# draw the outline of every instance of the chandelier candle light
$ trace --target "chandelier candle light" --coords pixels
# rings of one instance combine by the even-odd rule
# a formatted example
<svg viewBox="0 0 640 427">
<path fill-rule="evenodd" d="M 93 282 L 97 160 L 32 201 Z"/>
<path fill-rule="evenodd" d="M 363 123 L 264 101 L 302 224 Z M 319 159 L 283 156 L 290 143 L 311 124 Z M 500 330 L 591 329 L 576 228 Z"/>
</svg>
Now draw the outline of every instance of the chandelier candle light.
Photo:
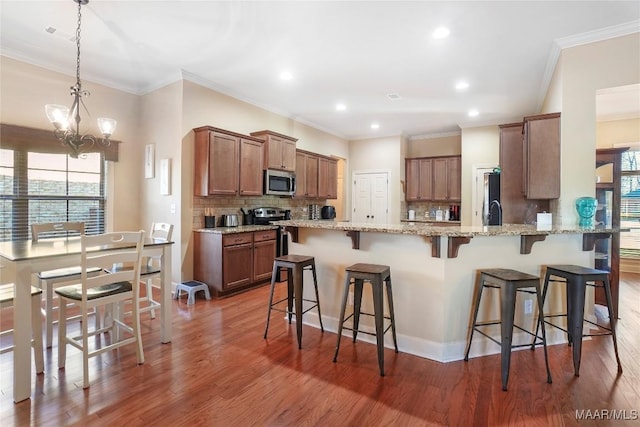
<svg viewBox="0 0 640 427">
<path fill-rule="evenodd" d="M 80 114 L 80 104 L 88 114 L 89 114 L 82 98 L 91 95 L 88 91 L 82 89 L 80 75 L 80 52 L 81 30 L 81 6 L 89 3 L 89 0 L 71 0 L 78 4 L 78 18 L 76 34 L 77 55 L 76 70 L 76 84 L 70 88 L 73 101 L 71 108 L 62 105 L 50 104 L 45 105 L 45 111 L 48 118 L 55 128 L 55 136 L 60 140 L 63 145 L 67 145 L 72 151 L 71 156 L 75 158 L 89 147 L 97 143 L 104 146 L 110 146 L 110 137 L 115 130 L 117 123 L 115 119 L 107 118 L 98 118 L 98 126 L 104 139 L 99 139 L 89 134 L 81 135 L 79 127 L 81 119 Z"/>
</svg>

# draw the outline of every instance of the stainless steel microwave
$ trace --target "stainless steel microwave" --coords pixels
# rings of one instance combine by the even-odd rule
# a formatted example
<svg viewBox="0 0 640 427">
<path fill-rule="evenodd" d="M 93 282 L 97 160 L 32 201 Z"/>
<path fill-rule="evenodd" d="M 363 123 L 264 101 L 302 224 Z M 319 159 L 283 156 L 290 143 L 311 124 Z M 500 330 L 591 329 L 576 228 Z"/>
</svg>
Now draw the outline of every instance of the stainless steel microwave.
<svg viewBox="0 0 640 427">
<path fill-rule="evenodd" d="M 264 194 L 269 195 L 286 196 L 293 197 L 295 193 L 296 187 L 295 174 L 296 173 L 276 170 L 268 169 L 264 171 Z"/>
</svg>

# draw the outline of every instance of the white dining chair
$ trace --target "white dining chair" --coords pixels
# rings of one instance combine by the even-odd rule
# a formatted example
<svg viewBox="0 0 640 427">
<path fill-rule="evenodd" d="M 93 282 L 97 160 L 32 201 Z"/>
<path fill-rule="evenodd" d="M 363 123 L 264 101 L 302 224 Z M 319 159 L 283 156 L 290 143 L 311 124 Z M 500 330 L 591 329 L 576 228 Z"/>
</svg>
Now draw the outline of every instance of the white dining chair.
<svg viewBox="0 0 640 427">
<path fill-rule="evenodd" d="M 152 319 L 156 318 L 155 309 L 160 308 L 161 303 L 153 299 L 153 279 L 161 276 L 162 271 L 161 260 L 161 256 L 156 255 L 150 256 L 143 256 L 140 274 L 141 280 L 145 282 L 146 288 L 146 295 L 140 298 L 140 312 L 143 313 L 149 311 Z M 153 222 L 150 229 L 149 237 L 166 241 L 170 241 L 172 236 L 173 224 Z M 124 268 L 129 268 L 129 266 L 116 265 L 108 271 L 118 271 Z"/>
<path fill-rule="evenodd" d="M 44 372 L 43 344 L 42 339 L 42 315 L 40 309 L 41 305 L 42 289 L 31 286 L 31 295 L 32 331 L 32 338 L 31 343 L 33 348 L 36 371 L 38 374 Z M 0 308 L 3 309 L 11 307 L 15 310 L 17 309 L 14 305 L 14 283 L 9 284 L 0 285 Z M 2 354 L 13 351 L 14 347 L 12 344 L 0 347 L 0 354 Z M 3 337 L 14 334 L 13 328 L 0 331 L 0 337 Z M 14 337 L 10 342 L 16 341 Z"/>
<path fill-rule="evenodd" d="M 50 270 L 37 273 L 38 285 L 45 294 L 45 304 L 42 312 L 45 317 L 46 343 L 46 348 L 51 348 L 53 340 L 53 325 L 58 323 L 59 311 L 58 305 L 54 303 L 54 288 L 79 280 L 80 274 L 80 266 Z M 49 223 L 31 224 L 32 241 L 37 242 L 41 239 L 60 237 L 80 236 L 84 234 L 85 228 L 83 222 L 53 222 Z M 89 274 L 94 275 L 100 274 L 102 270 L 97 268 L 89 270 Z M 100 319 L 98 315 L 95 315 L 96 327 L 99 327 Z M 77 316 L 72 316 L 72 319 L 77 318 Z"/>
<path fill-rule="evenodd" d="M 135 232 L 115 232 L 89 236 L 85 235 L 81 236 L 81 283 L 57 288 L 55 292 L 61 300 L 58 340 L 58 365 L 60 369 L 65 368 L 67 344 L 81 350 L 83 355 L 83 388 L 89 388 L 89 358 L 105 353 L 126 345 L 135 344 L 138 365 L 144 363 L 144 357 L 140 329 L 139 298 L 140 273 L 141 259 L 144 240 L 144 231 Z M 113 309 L 112 320 L 109 325 L 89 331 L 87 319 L 90 310 L 101 306 Z M 76 305 L 81 310 L 81 335 L 77 336 L 67 334 L 66 302 Z M 90 277 L 88 270 L 98 267 L 106 270 L 115 264 L 128 264 L 132 268 Z M 130 324 L 125 323 L 123 314 L 125 302 L 132 302 L 132 313 Z M 108 332 L 110 338 L 104 341 L 109 344 L 100 345 L 101 340 L 88 341 L 90 336 L 98 336 Z"/>
</svg>

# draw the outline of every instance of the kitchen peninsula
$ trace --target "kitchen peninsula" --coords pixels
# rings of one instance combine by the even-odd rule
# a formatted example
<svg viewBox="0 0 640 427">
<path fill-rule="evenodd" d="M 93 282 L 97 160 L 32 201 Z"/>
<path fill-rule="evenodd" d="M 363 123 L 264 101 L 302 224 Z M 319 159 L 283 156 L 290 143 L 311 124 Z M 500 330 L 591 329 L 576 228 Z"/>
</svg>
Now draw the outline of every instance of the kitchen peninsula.
<svg viewBox="0 0 640 427">
<path fill-rule="evenodd" d="M 443 362 L 462 359 L 467 334 L 475 271 L 482 268 L 511 268 L 539 276 L 545 264 L 567 264 L 592 265 L 594 242 L 621 230 L 610 228 L 586 228 L 555 226 L 548 229 L 538 229 L 534 226 L 515 224 L 485 227 L 451 226 L 433 226 L 426 224 L 361 224 L 348 222 L 294 220 L 274 222 L 291 233 L 290 253 L 314 256 L 317 268 L 324 327 L 336 332 L 339 315 L 339 302 L 343 287 L 345 267 L 355 263 L 372 263 L 390 265 L 392 275 L 398 344 L 400 351 Z M 557 286 L 550 289 L 546 310 L 561 311 L 564 306 L 564 292 Z M 499 347 L 487 340 L 474 341 L 471 351 L 472 356 L 499 352 Z M 488 298 L 480 313 L 481 318 L 486 319 L 499 317 L 497 299 Z M 522 313 L 524 304 L 518 304 L 515 318 L 525 325 L 534 324 L 533 315 Z M 585 313 L 593 313 L 593 297 L 590 293 Z M 311 311 L 304 319 L 312 325 L 319 326 Z M 550 342 L 564 342 L 562 335 L 550 335 Z M 372 299 L 363 298 L 364 311 L 372 312 L 372 307 L 366 305 Z M 304 293 L 313 291 L 308 286 Z"/>
</svg>

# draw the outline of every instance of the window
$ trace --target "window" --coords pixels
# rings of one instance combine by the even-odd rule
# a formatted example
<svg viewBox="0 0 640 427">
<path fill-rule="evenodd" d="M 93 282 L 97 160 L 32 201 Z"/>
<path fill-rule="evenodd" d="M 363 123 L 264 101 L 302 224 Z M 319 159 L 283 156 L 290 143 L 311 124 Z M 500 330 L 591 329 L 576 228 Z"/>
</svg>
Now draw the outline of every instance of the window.
<svg viewBox="0 0 640 427">
<path fill-rule="evenodd" d="M 0 241 L 30 239 L 30 224 L 40 222 L 85 221 L 85 233 L 96 234 L 104 232 L 105 178 L 104 168 L 105 162 L 103 153 L 88 153 L 78 159 L 74 159 L 65 154 L 44 153 L 6 149 L 0 149 Z"/>
<path fill-rule="evenodd" d="M 621 196 L 621 227 L 630 229 L 630 232 L 620 233 L 620 253 L 622 257 L 629 258 L 640 258 L 640 147 L 635 147 L 622 153 Z"/>
</svg>

